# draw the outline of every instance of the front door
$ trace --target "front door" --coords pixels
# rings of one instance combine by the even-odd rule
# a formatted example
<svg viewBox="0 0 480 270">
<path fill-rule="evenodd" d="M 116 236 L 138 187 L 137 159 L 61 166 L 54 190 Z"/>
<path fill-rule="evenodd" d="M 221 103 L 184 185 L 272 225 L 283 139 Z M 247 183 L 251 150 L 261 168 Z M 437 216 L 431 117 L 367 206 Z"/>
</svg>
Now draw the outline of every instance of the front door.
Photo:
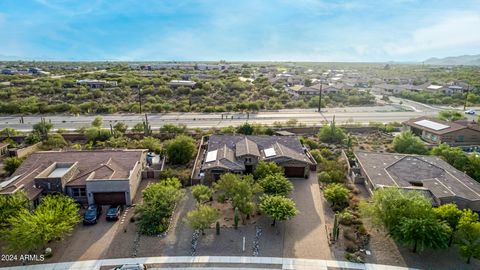
<svg viewBox="0 0 480 270">
<path fill-rule="evenodd" d="M 245 174 L 249 174 L 253 172 L 253 165 L 245 165 Z"/>
</svg>

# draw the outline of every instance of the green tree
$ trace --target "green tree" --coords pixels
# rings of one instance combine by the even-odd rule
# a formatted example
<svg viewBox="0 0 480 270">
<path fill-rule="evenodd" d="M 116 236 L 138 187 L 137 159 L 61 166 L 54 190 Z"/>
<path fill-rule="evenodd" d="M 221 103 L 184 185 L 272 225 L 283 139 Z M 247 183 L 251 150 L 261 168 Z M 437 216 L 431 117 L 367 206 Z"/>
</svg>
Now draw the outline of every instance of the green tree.
<svg viewBox="0 0 480 270">
<path fill-rule="evenodd" d="M 475 175 L 480 167 L 475 166 L 476 164 L 476 158 L 469 159 L 468 155 L 459 147 L 451 147 L 445 143 L 443 143 L 438 146 L 432 148 L 431 153 L 434 155 L 439 156 L 447 162 L 458 170 L 467 172 L 467 174 L 471 174 Z M 471 163 L 472 160 L 475 163 Z"/>
<path fill-rule="evenodd" d="M 323 189 L 325 199 L 332 204 L 332 207 L 336 208 L 340 208 L 342 209 L 347 206 L 348 202 L 349 190 L 341 184 L 335 183 L 326 186 L 324 190 Z"/>
<path fill-rule="evenodd" d="M 169 217 L 170 217 L 176 202 L 182 197 L 183 193 L 178 184 L 176 180 L 167 181 L 151 184 L 142 191 L 143 201 L 140 205 L 137 206 L 135 212 L 139 217 L 140 232 L 149 235 L 153 235 L 161 233 L 168 228 Z"/>
<path fill-rule="evenodd" d="M 329 143 L 339 144 L 343 143 L 346 137 L 346 135 L 343 129 L 336 127 L 335 122 L 336 121 L 332 121 L 329 125 L 325 125 L 319 130 L 318 137 L 322 142 Z"/>
<path fill-rule="evenodd" d="M 272 218 L 272 226 L 275 226 L 276 221 L 282 221 L 287 220 L 293 217 L 298 214 L 298 211 L 295 204 L 291 199 L 278 195 L 264 195 L 261 200 L 259 207 L 261 211 Z"/>
<path fill-rule="evenodd" d="M 252 175 L 244 175 L 242 176 L 231 173 L 227 173 L 222 175 L 218 181 L 214 183 L 214 187 L 220 194 L 220 196 L 231 200 L 232 208 L 236 208 L 240 211 L 243 223 L 245 223 L 245 218 L 248 218 L 252 214 L 255 209 L 255 204 L 253 201 L 253 195 L 261 191 L 260 187 L 253 179 Z"/>
<path fill-rule="evenodd" d="M 57 133 L 55 133 L 49 135 L 47 140 L 45 141 L 45 145 L 49 146 L 53 148 L 62 148 L 66 146 L 68 144 L 62 135 Z"/>
<path fill-rule="evenodd" d="M 213 190 L 207 186 L 199 184 L 192 187 L 192 194 L 197 201 L 197 202 L 201 204 L 206 202 L 209 201 L 213 194 Z"/>
<path fill-rule="evenodd" d="M 195 151 L 195 143 L 194 139 L 189 136 L 183 135 L 178 135 L 173 139 L 166 141 L 165 146 L 166 144 L 166 151 L 167 157 L 170 162 L 174 164 L 186 164 L 191 160 L 194 155 Z"/>
<path fill-rule="evenodd" d="M 113 130 L 114 130 L 116 135 L 119 136 L 125 134 L 128 129 L 128 125 L 127 125 L 123 122 L 118 122 L 113 126 Z"/>
<path fill-rule="evenodd" d="M 195 230 L 200 230 L 204 234 L 204 230 L 216 221 L 220 216 L 218 210 L 210 206 L 202 204 L 199 204 L 196 209 L 191 211 L 187 213 L 186 222 Z"/>
<path fill-rule="evenodd" d="M 375 190 L 370 203 L 361 203 L 360 207 L 362 215 L 368 218 L 370 218 L 373 224 L 384 228 L 390 232 L 394 230 L 395 226 L 399 224 L 402 218 L 412 218 L 426 216 L 432 209 L 431 201 L 419 192 L 405 190 L 397 188 L 390 187 Z"/>
<path fill-rule="evenodd" d="M 362 203 L 360 207 L 362 215 L 371 219 L 373 224 L 384 228 L 396 241 L 413 246 L 413 252 L 427 248 L 439 249 L 448 247 L 448 241 L 452 231 L 445 221 L 438 220 L 432 208 L 431 201 L 421 193 L 416 191 L 409 191 L 397 188 L 389 188 L 376 189 L 373 195 L 371 203 Z"/>
<path fill-rule="evenodd" d="M 53 127 L 53 124 L 50 122 L 45 121 L 45 120 L 43 117 L 40 122 L 33 125 L 33 131 L 37 133 L 45 140 L 48 136 L 48 134 Z"/>
<path fill-rule="evenodd" d="M 91 127 L 86 129 L 85 129 L 84 133 L 88 142 L 96 143 L 99 141 L 107 141 L 111 136 L 112 135 L 110 131 L 106 129 L 102 129 L 97 127 Z"/>
<path fill-rule="evenodd" d="M 444 221 L 448 224 L 452 231 L 449 242 L 448 246 L 451 246 L 453 239 L 454 234 L 457 229 L 457 226 L 460 219 L 462 215 L 462 211 L 454 204 L 452 203 L 448 203 L 450 204 L 445 204 L 435 208 L 433 208 L 433 211 L 438 219 L 442 221 Z"/>
<path fill-rule="evenodd" d="M 410 218 L 403 218 L 393 231 L 391 233 L 394 239 L 401 243 L 413 246 L 412 252 L 414 253 L 418 250 L 422 251 L 426 248 L 439 249 L 443 249 L 448 247 L 448 243 L 452 230 L 444 221 L 439 222 L 433 215 L 427 215 L 429 216 Z"/>
<path fill-rule="evenodd" d="M 395 151 L 399 153 L 414 154 L 425 154 L 427 153 L 427 149 L 425 145 L 421 139 L 413 134 L 411 131 L 404 131 L 399 134 L 394 138 L 393 143 L 393 147 Z"/>
<path fill-rule="evenodd" d="M 136 133 L 143 132 L 144 132 L 144 123 L 138 123 L 134 125 L 132 129 L 133 132 L 138 132 Z"/>
<path fill-rule="evenodd" d="M 293 190 L 293 185 L 283 174 L 277 173 L 272 175 L 268 175 L 259 181 L 259 183 L 265 193 L 271 195 L 277 195 L 286 196 L 290 194 Z"/>
<path fill-rule="evenodd" d="M 452 122 L 460 120 L 465 119 L 465 117 L 461 112 L 452 110 L 443 110 L 438 113 L 438 118 L 441 120 L 448 121 Z"/>
<path fill-rule="evenodd" d="M 22 209 L 28 209 L 30 205 L 29 201 L 27 197 L 23 191 L 18 191 L 13 194 L 9 195 L 4 195 L 0 196 L 0 228 L 3 228 L 9 226 L 9 219 L 19 214 Z"/>
<path fill-rule="evenodd" d="M 37 143 L 41 141 L 41 139 L 38 133 L 36 132 L 31 132 L 33 133 L 29 133 L 25 138 L 25 143 L 29 145 L 32 145 Z"/>
<path fill-rule="evenodd" d="M 103 127 L 103 118 L 101 116 L 97 116 L 92 122 L 91 125 L 92 127 L 101 128 Z"/>
<path fill-rule="evenodd" d="M 80 221 L 78 205 L 74 199 L 64 195 L 48 195 L 43 198 L 41 203 L 33 213 L 23 208 L 18 215 L 14 216 L 9 219 L 10 227 L 2 231 L 8 244 L 8 250 L 15 252 L 28 251 L 43 247 L 50 241 L 60 239 L 72 232 L 76 224 Z"/>
<path fill-rule="evenodd" d="M 0 131 L 0 135 L 3 136 L 8 137 L 15 136 L 19 133 L 13 128 L 12 128 L 6 127 L 8 128 L 5 128 Z"/>
<path fill-rule="evenodd" d="M 3 160 L 4 164 L 4 170 L 10 175 L 14 173 L 18 167 L 22 164 L 23 160 L 23 159 L 16 157 L 8 157 Z"/>
<path fill-rule="evenodd" d="M 467 258 L 467 263 L 470 263 L 472 257 L 475 258 L 480 259 L 480 227 L 479 216 L 470 209 L 464 209 L 458 223 L 458 231 L 455 240 L 455 242 L 459 249 L 459 251 L 462 256 Z"/>
<path fill-rule="evenodd" d="M 144 137 L 142 141 L 142 146 L 150 151 L 157 153 L 155 154 L 160 154 L 162 150 L 162 146 L 159 139 L 152 137 Z"/>
<path fill-rule="evenodd" d="M 279 174 L 283 174 L 284 172 L 284 168 L 278 165 L 274 162 L 270 162 L 260 161 L 257 165 L 254 172 L 253 171 L 254 178 L 258 180 L 264 178 L 269 175 Z"/>
<path fill-rule="evenodd" d="M 254 129 L 253 125 L 252 125 L 247 122 L 243 123 L 245 124 L 240 125 L 237 129 L 237 133 L 238 133 L 246 135 L 252 135 L 254 131 Z"/>
</svg>

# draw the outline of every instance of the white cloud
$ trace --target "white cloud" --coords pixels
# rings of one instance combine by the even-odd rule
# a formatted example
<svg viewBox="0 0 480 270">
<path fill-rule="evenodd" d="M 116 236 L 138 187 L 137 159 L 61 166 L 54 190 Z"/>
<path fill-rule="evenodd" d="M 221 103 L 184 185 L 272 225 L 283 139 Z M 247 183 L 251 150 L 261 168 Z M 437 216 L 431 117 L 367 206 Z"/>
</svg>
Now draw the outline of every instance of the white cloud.
<svg viewBox="0 0 480 270">
<path fill-rule="evenodd" d="M 399 55 L 410 54 L 428 51 L 452 49 L 476 46 L 480 49 L 480 32 L 478 27 L 480 26 L 480 14 L 476 13 L 464 12 L 466 13 L 455 13 L 445 17 L 435 16 L 437 21 L 428 26 L 421 27 L 413 31 L 410 35 L 403 40 L 399 37 L 399 42 L 389 42 L 383 47 L 387 53 L 393 55 Z"/>
</svg>

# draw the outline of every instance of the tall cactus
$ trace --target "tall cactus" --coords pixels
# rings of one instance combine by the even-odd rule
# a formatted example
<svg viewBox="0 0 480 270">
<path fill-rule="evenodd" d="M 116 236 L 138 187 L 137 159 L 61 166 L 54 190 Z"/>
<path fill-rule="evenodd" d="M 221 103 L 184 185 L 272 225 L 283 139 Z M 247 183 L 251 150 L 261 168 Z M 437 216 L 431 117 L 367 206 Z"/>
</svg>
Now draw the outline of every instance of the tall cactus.
<svg viewBox="0 0 480 270">
<path fill-rule="evenodd" d="M 338 240 L 339 233 L 338 218 L 336 213 L 334 216 L 334 221 L 332 233 L 332 238 L 334 241 Z"/>
<path fill-rule="evenodd" d="M 153 135 L 152 134 L 152 132 L 151 127 L 149 123 L 147 114 L 145 114 L 145 121 L 143 121 L 144 133 L 144 135 L 145 137 Z"/>
<path fill-rule="evenodd" d="M 234 211 L 234 229 L 238 229 L 239 216 L 238 215 L 238 208 L 236 207 Z"/>
</svg>

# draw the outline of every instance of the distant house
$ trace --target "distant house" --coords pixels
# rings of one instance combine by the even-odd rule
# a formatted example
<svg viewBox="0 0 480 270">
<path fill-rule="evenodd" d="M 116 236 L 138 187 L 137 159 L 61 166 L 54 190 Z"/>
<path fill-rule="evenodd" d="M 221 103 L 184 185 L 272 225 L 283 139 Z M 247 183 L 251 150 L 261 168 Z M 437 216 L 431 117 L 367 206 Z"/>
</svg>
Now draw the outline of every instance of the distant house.
<svg viewBox="0 0 480 270">
<path fill-rule="evenodd" d="M 1 73 L 5 75 L 11 75 L 18 74 L 18 70 L 14 68 L 5 68 L 1 70 Z"/>
<path fill-rule="evenodd" d="M 76 83 L 78 86 L 83 85 L 85 85 L 91 88 L 101 88 L 117 86 L 117 81 L 96 80 L 85 79 L 81 80 L 77 80 Z"/>
<path fill-rule="evenodd" d="M 193 88 L 196 84 L 196 82 L 187 80 L 171 80 L 168 84 L 170 87 L 175 88 L 182 86 L 187 87 Z"/>
<path fill-rule="evenodd" d="M 410 130 L 427 142 L 433 144 L 437 144 L 446 143 L 452 146 L 463 146 L 480 145 L 480 126 L 475 122 L 462 121 L 450 122 L 440 120 L 428 117 L 419 117 L 403 122 L 404 127 Z"/>
<path fill-rule="evenodd" d="M 34 206 L 38 204 L 42 194 L 61 193 L 68 195 L 82 204 L 92 204 L 107 205 L 112 204 L 131 205 L 141 179 L 141 173 L 145 167 L 147 150 L 106 150 L 102 151 L 50 151 L 33 153 L 26 159 L 10 178 L 0 184 L 0 195 L 12 194 L 21 190 L 25 193 Z"/>
<path fill-rule="evenodd" d="M 370 193 L 379 188 L 392 187 L 398 187 L 407 190 L 415 190 L 421 192 L 432 200 L 432 205 L 440 205 L 450 203 L 455 203 L 460 209 L 469 208 L 476 212 L 480 211 L 480 184 L 464 173 L 456 169 L 439 157 L 435 156 L 410 155 L 394 153 L 378 153 L 362 151 L 354 152 L 357 164 L 352 167 L 351 178 L 357 183 L 364 183 Z"/>
<path fill-rule="evenodd" d="M 283 167 L 287 177 L 295 177 L 304 178 L 308 177 L 312 166 L 317 164 L 308 151 L 300 142 L 297 136 L 256 136 L 234 135 L 211 135 L 206 144 L 206 149 L 200 171 L 203 174 L 205 182 L 209 183 L 218 179 L 222 174 L 227 172 L 238 173 L 252 173 L 255 169 L 259 161 L 274 162 Z"/>
<path fill-rule="evenodd" d="M 303 97 L 318 96 L 319 94 L 319 89 L 316 89 L 312 87 L 308 87 L 303 85 L 294 85 L 287 88 L 287 92 L 297 97 Z"/>
</svg>

